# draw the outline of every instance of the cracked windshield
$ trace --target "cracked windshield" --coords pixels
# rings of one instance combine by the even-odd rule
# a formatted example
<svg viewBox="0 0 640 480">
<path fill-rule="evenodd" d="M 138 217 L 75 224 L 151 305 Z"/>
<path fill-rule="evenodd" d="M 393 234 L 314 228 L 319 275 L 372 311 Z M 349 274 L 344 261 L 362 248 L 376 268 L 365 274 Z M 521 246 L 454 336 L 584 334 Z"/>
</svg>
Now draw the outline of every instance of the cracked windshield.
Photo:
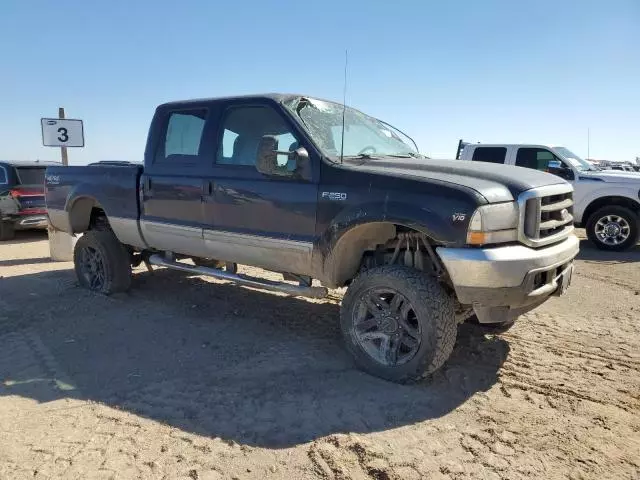
<svg viewBox="0 0 640 480">
<path fill-rule="evenodd" d="M 419 156 L 416 146 L 411 139 L 391 126 L 381 121 L 352 108 L 335 103 L 311 98 L 302 97 L 284 102 L 288 109 L 298 116 L 307 129 L 313 139 L 326 155 L 334 159 L 343 157 L 368 157 L 385 156 L 414 157 Z M 344 147 L 342 141 L 343 137 L 343 117 L 344 119 Z"/>
</svg>

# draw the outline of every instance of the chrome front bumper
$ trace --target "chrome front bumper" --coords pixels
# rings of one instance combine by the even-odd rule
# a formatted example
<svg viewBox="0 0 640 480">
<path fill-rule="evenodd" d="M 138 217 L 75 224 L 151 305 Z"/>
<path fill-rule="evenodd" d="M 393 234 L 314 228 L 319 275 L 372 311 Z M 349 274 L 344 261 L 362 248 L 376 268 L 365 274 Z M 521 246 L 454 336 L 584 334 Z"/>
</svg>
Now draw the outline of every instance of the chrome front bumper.
<svg viewBox="0 0 640 480">
<path fill-rule="evenodd" d="M 536 249 L 520 245 L 514 245 L 484 249 L 439 247 L 437 251 L 451 279 L 460 303 L 479 307 L 506 307 L 513 310 L 538 305 L 558 290 L 561 281 L 573 266 L 573 260 L 579 252 L 579 239 L 574 235 L 570 235 L 567 239 L 555 245 Z"/>
</svg>

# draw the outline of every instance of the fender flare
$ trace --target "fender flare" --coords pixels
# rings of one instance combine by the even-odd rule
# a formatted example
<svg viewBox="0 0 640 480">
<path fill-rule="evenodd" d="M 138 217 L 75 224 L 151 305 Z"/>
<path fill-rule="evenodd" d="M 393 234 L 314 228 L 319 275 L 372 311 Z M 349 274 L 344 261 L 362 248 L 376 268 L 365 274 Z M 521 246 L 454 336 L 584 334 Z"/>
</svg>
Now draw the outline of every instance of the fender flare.
<svg viewBox="0 0 640 480">
<path fill-rule="evenodd" d="M 580 218 L 576 218 L 576 223 L 585 224 L 588 220 L 588 215 L 593 209 L 592 207 L 595 203 L 604 202 L 603 205 L 608 204 L 603 201 L 607 198 L 623 198 L 640 208 L 640 186 L 632 187 L 614 188 L 612 187 L 600 188 L 594 191 L 590 192 L 581 199 L 581 204 L 585 205 L 584 209 L 581 209 Z"/>
<path fill-rule="evenodd" d="M 375 249 L 376 245 L 385 243 L 396 236 L 396 225 L 406 227 L 422 233 L 439 245 L 459 245 L 461 241 L 460 230 L 464 230 L 463 238 L 465 238 L 468 219 L 459 225 L 448 224 L 439 214 L 429 208 L 396 203 L 362 205 L 340 212 L 320 236 L 316 246 L 314 264 L 319 278 L 328 286 L 333 288 L 341 286 L 355 275 L 359 267 L 363 254 L 368 250 Z"/>
<path fill-rule="evenodd" d="M 67 215 L 70 229 L 70 233 L 80 233 L 88 230 L 89 225 L 91 218 L 91 212 L 93 208 L 100 208 L 108 215 L 102 204 L 89 189 L 86 184 L 80 184 L 70 191 L 65 204 L 65 211 Z"/>
</svg>

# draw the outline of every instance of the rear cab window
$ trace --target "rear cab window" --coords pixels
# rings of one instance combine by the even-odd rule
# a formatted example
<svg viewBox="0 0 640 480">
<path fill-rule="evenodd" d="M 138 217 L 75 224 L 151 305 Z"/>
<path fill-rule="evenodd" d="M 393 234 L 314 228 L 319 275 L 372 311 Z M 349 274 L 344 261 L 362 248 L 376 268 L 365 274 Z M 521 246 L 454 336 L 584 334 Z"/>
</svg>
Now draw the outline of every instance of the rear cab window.
<svg viewBox="0 0 640 480">
<path fill-rule="evenodd" d="M 0 165 L 0 185 L 7 184 L 8 184 L 8 178 L 7 174 L 6 167 L 2 165 Z"/>
<path fill-rule="evenodd" d="M 505 147 L 476 147 L 473 153 L 472 160 L 477 161 L 492 163 L 503 164 L 505 163 L 507 148 Z"/>
<path fill-rule="evenodd" d="M 194 109 L 169 112 L 163 138 L 160 142 L 155 157 L 155 162 L 168 163 L 172 163 L 179 162 L 188 163 L 197 161 L 201 151 L 203 136 L 207 114 L 207 108 Z"/>
<path fill-rule="evenodd" d="M 20 184 L 23 185 L 43 185 L 45 180 L 45 175 L 46 167 L 17 167 L 15 168 Z M 2 170 L 0 168 L 0 178 L 2 174 Z M 2 183 L 0 179 L 0 183 Z"/>
</svg>

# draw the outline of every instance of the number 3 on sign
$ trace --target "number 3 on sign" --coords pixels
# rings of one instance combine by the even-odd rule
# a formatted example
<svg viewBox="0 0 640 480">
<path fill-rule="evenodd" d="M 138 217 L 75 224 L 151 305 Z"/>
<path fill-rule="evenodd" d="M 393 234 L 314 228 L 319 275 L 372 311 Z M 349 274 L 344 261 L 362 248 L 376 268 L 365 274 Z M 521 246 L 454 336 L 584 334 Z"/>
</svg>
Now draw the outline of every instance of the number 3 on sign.
<svg viewBox="0 0 640 480">
<path fill-rule="evenodd" d="M 84 133 L 82 120 L 76 119 L 67 119 L 41 118 L 43 145 L 51 147 L 84 147 Z"/>
<path fill-rule="evenodd" d="M 65 127 L 61 127 L 57 129 L 57 131 L 60 135 L 58 136 L 58 140 L 61 142 L 67 142 L 69 139 L 68 135 L 68 131 Z"/>
</svg>

